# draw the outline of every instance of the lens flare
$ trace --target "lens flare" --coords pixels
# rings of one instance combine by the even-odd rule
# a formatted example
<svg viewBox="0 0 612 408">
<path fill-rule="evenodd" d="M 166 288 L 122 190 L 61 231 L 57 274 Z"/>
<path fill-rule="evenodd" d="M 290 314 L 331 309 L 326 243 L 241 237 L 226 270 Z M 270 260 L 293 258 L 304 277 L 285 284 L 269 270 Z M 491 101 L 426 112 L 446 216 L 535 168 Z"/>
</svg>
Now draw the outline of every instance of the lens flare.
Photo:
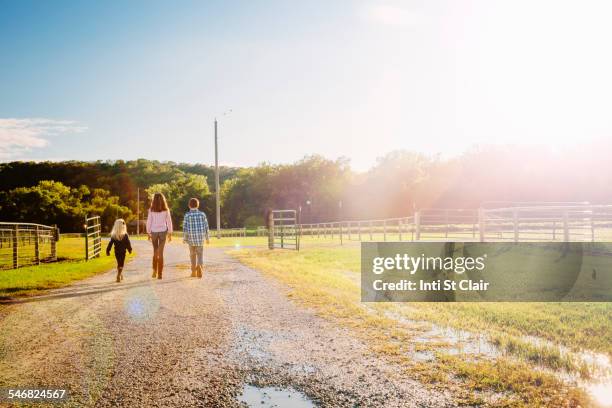
<svg viewBox="0 0 612 408">
<path fill-rule="evenodd" d="M 125 313 L 132 319 L 138 321 L 144 321 L 153 318 L 156 314 L 159 308 L 159 300 L 156 295 L 152 290 L 138 289 L 129 294 L 126 298 L 125 303 Z"/>
</svg>

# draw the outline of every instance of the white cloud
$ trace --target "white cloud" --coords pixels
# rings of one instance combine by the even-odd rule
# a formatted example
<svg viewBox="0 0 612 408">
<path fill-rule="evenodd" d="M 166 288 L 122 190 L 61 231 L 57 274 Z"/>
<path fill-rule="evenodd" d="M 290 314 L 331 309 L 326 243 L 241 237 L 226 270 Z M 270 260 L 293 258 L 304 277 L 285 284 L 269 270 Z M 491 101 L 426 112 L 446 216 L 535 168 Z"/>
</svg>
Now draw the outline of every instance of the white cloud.
<svg viewBox="0 0 612 408">
<path fill-rule="evenodd" d="M 377 5 L 371 5 L 365 8 L 364 15 L 367 20 L 371 22 L 392 26 L 404 27 L 413 26 L 419 23 L 421 19 L 420 15 L 406 8 L 398 6 L 379 4 Z"/>
<path fill-rule="evenodd" d="M 73 121 L 47 119 L 45 118 L 0 118 L 0 160 L 13 159 L 25 153 L 37 148 L 43 148 L 49 144 L 48 137 L 64 134 L 84 132 L 88 128 L 80 125 Z"/>
</svg>

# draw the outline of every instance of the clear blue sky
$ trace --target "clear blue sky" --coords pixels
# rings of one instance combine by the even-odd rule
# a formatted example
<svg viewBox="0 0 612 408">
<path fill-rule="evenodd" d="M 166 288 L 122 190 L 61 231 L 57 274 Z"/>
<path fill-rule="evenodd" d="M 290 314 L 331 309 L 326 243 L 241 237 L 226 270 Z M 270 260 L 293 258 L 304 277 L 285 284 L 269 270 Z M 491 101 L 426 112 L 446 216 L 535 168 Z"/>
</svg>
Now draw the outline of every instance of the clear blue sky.
<svg viewBox="0 0 612 408">
<path fill-rule="evenodd" d="M 213 163 L 213 118 L 230 108 L 234 112 L 220 121 L 222 163 L 238 165 L 292 161 L 316 152 L 330 158 L 349 157 L 357 169 L 366 169 L 378 156 L 395 149 L 408 149 L 431 153 L 456 154 L 478 143 L 531 143 L 570 146 L 589 139 L 609 138 L 612 130 L 612 57 L 609 51 L 611 6 L 606 1 L 578 3 L 551 1 L 492 2 L 487 0 L 457 1 L 213 1 L 0 1 L 0 159 L 151 159 Z"/>
</svg>

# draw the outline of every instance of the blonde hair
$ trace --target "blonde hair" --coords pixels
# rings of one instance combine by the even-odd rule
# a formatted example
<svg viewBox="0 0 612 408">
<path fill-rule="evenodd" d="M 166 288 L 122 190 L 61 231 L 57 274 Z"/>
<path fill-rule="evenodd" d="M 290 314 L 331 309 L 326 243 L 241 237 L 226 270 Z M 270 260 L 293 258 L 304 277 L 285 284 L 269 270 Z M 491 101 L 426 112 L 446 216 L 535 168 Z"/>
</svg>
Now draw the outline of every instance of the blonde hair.
<svg viewBox="0 0 612 408">
<path fill-rule="evenodd" d="M 117 240 L 121 240 L 127 233 L 127 229 L 125 221 L 122 219 L 117 219 L 114 224 L 111 233 L 111 238 L 113 238 Z"/>
</svg>

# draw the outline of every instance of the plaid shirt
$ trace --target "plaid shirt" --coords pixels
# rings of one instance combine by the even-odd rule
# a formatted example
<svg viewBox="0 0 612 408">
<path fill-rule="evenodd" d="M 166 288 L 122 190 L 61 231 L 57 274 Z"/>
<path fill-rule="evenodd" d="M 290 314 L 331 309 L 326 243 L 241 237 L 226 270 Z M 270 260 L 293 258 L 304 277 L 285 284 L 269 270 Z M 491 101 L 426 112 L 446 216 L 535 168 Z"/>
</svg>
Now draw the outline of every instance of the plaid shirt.
<svg viewBox="0 0 612 408">
<path fill-rule="evenodd" d="M 207 219 L 205 213 L 200 211 L 197 209 L 190 209 L 190 211 L 185 214 L 183 222 L 183 233 L 185 242 L 191 246 L 203 246 L 204 238 L 209 239 L 209 231 Z"/>
</svg>

